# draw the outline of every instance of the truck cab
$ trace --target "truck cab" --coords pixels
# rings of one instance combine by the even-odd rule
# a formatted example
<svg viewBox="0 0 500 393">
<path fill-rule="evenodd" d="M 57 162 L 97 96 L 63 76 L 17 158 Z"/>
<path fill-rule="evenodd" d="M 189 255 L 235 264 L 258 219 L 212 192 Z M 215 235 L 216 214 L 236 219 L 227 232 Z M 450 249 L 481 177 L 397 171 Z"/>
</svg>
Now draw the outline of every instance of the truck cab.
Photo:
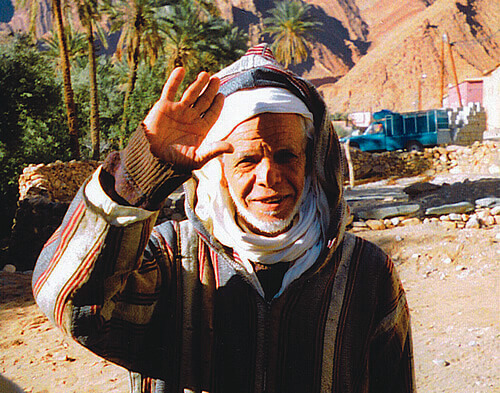
<svg viewBox="0 0 500 393">
<path fill-rule="evenodd" d="M 402 113 L 401 114 L 386 110 L 374 113 L 374 120 L 363 134 L 342 138 L 340 142 L 345 142 L 349 141 L 350 146 L 358 148 L 363 151 L 392 151 L 401 149 L 405 149 L 411 151 L 420 151 L 426 146 L 432 146 L 452 142 L 452 133 L 449 127 L 448 115 L 445 110 L 434 109 L 425 111 Z"/>
</svg>

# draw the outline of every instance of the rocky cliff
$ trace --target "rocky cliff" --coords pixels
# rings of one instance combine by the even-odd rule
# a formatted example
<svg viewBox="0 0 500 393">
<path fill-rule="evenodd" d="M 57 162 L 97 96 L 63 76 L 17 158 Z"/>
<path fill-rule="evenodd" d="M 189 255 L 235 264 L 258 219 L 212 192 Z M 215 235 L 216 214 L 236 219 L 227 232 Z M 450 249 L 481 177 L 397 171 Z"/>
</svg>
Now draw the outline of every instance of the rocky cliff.
<svg viewBox="0 0 500 393">
<path fill-rule="evenodd" d="M 28 7 L 29 6 L 21 7 L 18 0 L 11 0 L 14 7 L 15 11 L 10 21 L 5 23 L 0 23 L 0 32 L 9 34 L 12 33 L 25 32 L 29 30 L 29 23 L 30 25 Z M 52 28 L 52 18 L 50 0 L 38 0 L 38 15 L 35 20 L 36 35 L 40 36 L 44 35 Z"/>
<path fill-rule="evenodd" d="M 441 59 L 441 47 L 444 33 L 452 44 L 451 51 L 456 68 L 458 81 L 482 76 L 484 72 L 492 69 L 500 64 L 500 2 L 485 0 L 472 0 L 462 1 L 438 0 L 434 4 L 415 14 L 383 35 L 378 35 L 367 54 L 342 78 L 336 84 L 324 84 L 320 88 L 332 111 L 350 112 L 360 110 L 364 111 L 377 110 L 384 108 L 401 111 L 417 109 L 419 84 L 421 88 L 422 109 L 440 107 Z M 445 58 L 444 81 L 445 86 L 454 82 L 449 47 L 445 45 Z"/>
</svg>

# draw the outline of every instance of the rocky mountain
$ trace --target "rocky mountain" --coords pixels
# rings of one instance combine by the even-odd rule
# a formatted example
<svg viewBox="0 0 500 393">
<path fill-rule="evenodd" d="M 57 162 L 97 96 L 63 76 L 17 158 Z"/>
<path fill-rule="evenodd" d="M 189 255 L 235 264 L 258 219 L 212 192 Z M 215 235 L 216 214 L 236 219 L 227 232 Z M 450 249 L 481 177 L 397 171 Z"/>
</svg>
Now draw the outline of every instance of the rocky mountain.
<svg viewBox="0 0 500 393">
<path fill-rule="evenodd" d="M 317 85 L 332 112 L 375 111 L 384 108 L 399 111 L 417 110 L 419 84 L 423 109 L 440 107 L 441 59 L 443 35 L 446 34 L 450 43 L 458 81 L 470 78 L 481 77 L 483 73 L 500 65 L 500 1 L 486 0 L 308 0 L 315 18 L 323 23 L 323 29 L 315 34 L 315 40 L 309 60 L 293 69 Z M 260 19 L 273 5 L 274 1 L 256 0 L 216 0 L 224 16 L 244 28 L 249 28 L 252 39 L 256 42 Z M 448 44 L 444 44 L 444 86 L 455 82 Z"/>
<path fill-rule="evenodd" d="M 392 25 L 385 19 L 379 21 L 380 26 L 385 25 L 387 29 L 385 33 L 371 24 L 374 33 L 369 50 L 336 84 L 323 84 L 320 88 L 331 110 L 343 112 L 377 110 L 383 108 L 402 111 L 417 110 L 419 83 L 421 89 L 422 109 L 440 107 L 441 59 L 441 48 L 444 33 L 451 44 L 451 51 L 459 82 L 469 78 L 481 77 L 484 73 L 500 65 L 500 2 L 485 0 L 470 0 L 462 1 L 438 0 L 419 11 L 415 10 L 404 20 Z M 454 83 L 452 59 L 447 44 L 444 44 L 444 86 Z M 383 3 L 390 3 L 390 0 L 381 0 L 379 6 L 384 10 Z"/>
<path fill-rule="evenodd" d="M 0 13 L 0 20 L 5 22 L 0 23 L 0 31 L 4 34 L 23 32 L 27 31 L 29 28 L 29 20 L 27 7 L 22 8 L 16 5 L 16 0 L 2 0 L 3 4 Z M 39 36 L 42 36 L 51 29 L 52 21 L 51 9 L 50 4 L 50 0 L 39 0 L 39 12 L 35 22 L 36 26 L 36 31 Z"/>
<path fill-rule="evenodd" d="M 446 34 L 450 43 L 458 80 L 483 76 L 484 72 L 497 67 L 500 63 L 500 1 L 478 0 L 305 0 L 311 5 L 314 18 L 323 23 L 323 28 L 316 32 L 309 59 L 304 63 L 294 67 L 295 71 L 314 82 L 319 88 L 332 112 L 375 111 L 384 108 L 400 111 L 416 110 L 417 106 L 419 85 L 423 109 L 440 107 L 441 59 L 443 35 Z M 214 0 L 223 17 L 249 32 L 250 41 L 253 45 L 261 40 L 262 20 L 276 1 L 264 0 Z M 3 24 L 3 29 L 22 30 L 28 25 L 26 13 L 19 9 L 8 24 Z M 49 0 L 40 0 L 42 12 L 37 24 L 38 31 L 43 34 L 50 25 Z M 447 43 L 445 47 L 444 76 L 445 85 L 454 82 L 451 59 Z"/>
</svg>

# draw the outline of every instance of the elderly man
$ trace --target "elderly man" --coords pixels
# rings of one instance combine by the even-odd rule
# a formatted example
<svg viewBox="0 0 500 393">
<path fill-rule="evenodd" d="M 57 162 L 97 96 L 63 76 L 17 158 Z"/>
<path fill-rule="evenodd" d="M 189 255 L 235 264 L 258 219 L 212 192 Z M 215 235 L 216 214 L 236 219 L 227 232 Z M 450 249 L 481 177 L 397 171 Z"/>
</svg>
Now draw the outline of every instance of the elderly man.
<svg viewBox="0 0 500 393">
<path fill-rule="evenodd" d="M 324 105 L 316 90 L 307 82 L 280 67 L 265 44 L 251 49 L 244 57 L 212 78 L 202 72 L 177 102 L 175 97 L 185 72 L 180 68 L 173 71 L 159 99 L 123 151 L 112 153 L 76 196 L 61 226 L 43 249 L 34 273 L 33 288 L 37 302 L 51 320 L 90 350 L 130 370 L 132 392 L 410 392 L 414 390 L 412 350 L 408 308 L 405 295 L 390 259 L 374 245 L 345 233 L 347 208 L 343 199 L 340 149 Z M 184 182 L 187 221 L 165 223 L 153 228 L 162 201 Z"/>
</svg>

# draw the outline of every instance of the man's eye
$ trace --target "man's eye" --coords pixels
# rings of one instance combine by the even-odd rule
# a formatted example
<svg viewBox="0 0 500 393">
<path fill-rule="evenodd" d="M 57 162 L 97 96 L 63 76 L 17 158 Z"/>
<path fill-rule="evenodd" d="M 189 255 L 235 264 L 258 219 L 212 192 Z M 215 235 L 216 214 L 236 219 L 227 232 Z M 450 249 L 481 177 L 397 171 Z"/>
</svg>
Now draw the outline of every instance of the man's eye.
<svg viewBox="0 0 500 393">
<path fill-rule="evenodd" d="M 254 165 L 257 161 L 258 160 L 254 157 L 248 156 L 250 157 L 244 157 L 237 161 L 236 167 L 237 166 L 239 167 L 244 166 L 242 167 L 247 166 Z"/>
<path fill-rule="evenodd" d="M 276 162 L 280 164 L 284 164 L 288 163 L 297 158 L 297 155 L 290 151 L 287 150 L 283 151 L 277 152 L 274 158 Z"/>
</svg>

